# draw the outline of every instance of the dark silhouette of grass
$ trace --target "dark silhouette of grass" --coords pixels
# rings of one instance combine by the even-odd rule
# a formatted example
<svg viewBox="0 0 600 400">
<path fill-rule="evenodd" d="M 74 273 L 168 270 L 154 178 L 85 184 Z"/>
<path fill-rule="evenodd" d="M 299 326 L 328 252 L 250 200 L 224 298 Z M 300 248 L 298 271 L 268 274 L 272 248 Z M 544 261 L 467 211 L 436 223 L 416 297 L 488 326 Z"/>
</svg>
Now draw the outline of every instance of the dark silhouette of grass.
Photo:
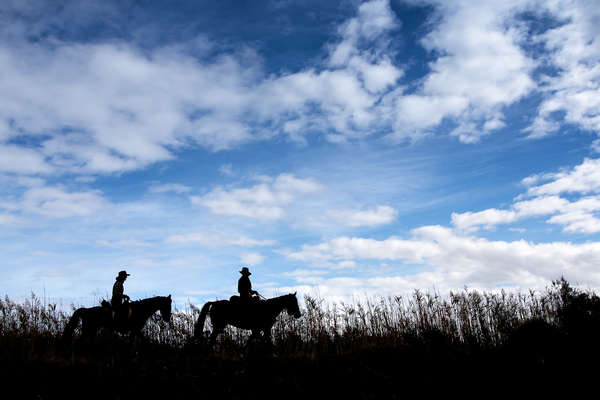
<svg viewBox="0 0 600 400">
<path fill-rule="evenodd" d="M 520 385 L 528 385 L 538 396 L 544 389 L 550 391 L 565 383 L 568 376 L 577 375 L 582 382 L 594 382 L 598 371 L 594 366 L 600 354 L 600 298 L 594 293 L 573 289 L 565 279 L 559 279 L 543 292 L 511 293 L 490 293 L 465 290 L 444 296 L 416 291 L 410 296 L 385 297 L 354 304 L 333 304 L 311 297 L 304 298 L 303 316 L 298 320 L 283 314 L 273 328 L 273 351 L 258 343 L 246 348 L 249 332 L 229 327 L 210 351 L 203 345 L 190 341 L 198 312 L 192 307 L 187 311 L 174 310 L 171 322 L 166 323 L 156 314 L 144 329 L 144 340 L 135 340 L 116 334 L 100 335 L 90 343 L 77 336 L 66 346 L 61 345 L 60 335 L 70 315 L 53 304 L 44 304 L 36 295 L 19 305 L 7 298 L 0 300 L 0 375 L 20 389 L 20 398 L 186 398 L 192 395 L 221 398 L 304 398 L 308 397 L 389 398 L 406 397 L 409 389 L 417 390 L 423 395 L 456 393 L 468 395 L 475 389 L 509 393 Z"/>
</svg>

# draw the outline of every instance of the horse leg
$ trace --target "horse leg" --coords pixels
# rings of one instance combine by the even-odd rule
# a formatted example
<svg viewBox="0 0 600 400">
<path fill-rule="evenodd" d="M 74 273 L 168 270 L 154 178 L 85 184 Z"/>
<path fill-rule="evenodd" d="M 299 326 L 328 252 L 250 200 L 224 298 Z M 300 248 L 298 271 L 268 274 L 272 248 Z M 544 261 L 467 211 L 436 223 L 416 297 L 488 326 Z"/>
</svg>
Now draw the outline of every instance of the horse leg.
<svg viewBox="0 0 600 400">
<path fill-rule="evenodd" d="M 88 352 L 92 352 L 95 350 L 97 331 L 99 328 L 97 324 L 91 319 L 82 320 L 81 331 L 81 343 L 84 349 Z"/>
<path fill-rule="evenodd" d="M 264 337 L 264 339 L 266 343 L 269 347 L 271 347 L 273 346 L 271 334 L 271 327 L 269 327 L 263 329 Z"/>
<path fill-rule="evenodd" d="M 224 331 L 224 327 L 219 325 L 213 325 L 213 329 L 209 337 L 208 345 L 210 349 L 211 348 L 213 347 L 216 341 L 217 336 L 223 332 Z"/>
<path fill-rule="evenodd" d="M 82 340 L 84 343 L 89 342 L 93 339 L 95 335 L 95 331 L 97 328 L 93 322 L 89 320 L 83 320 L 82 318 L 81 331 L 81 336 Z"/>
<path fill-rule="evenodd" d="M 143 347 L 144 342 L 144 338 L 142 334 L 141 329 L 131 329 L 129 333 L 129 337 L 131 344 L 130 350 L 132 355 L 135 357 L 138 356 L 140 347 Z"/>
<path fill-rule="evenodd" d="M 263 329 L 265 344 L 265 349 L 267 353 L 273 354 L 274 350 L 274 345 L 272 341 L 271 330 L 271 326 L 263 328 Z"/>
<path fill-rule="evenodd" d="M 253 342 L 259 337 L 260 337 L 260 329 L 252 329 L 252 333 L 249 338 L 246 344 L 245 348 L 247 349 L 251 344 Z"/>
</svg>

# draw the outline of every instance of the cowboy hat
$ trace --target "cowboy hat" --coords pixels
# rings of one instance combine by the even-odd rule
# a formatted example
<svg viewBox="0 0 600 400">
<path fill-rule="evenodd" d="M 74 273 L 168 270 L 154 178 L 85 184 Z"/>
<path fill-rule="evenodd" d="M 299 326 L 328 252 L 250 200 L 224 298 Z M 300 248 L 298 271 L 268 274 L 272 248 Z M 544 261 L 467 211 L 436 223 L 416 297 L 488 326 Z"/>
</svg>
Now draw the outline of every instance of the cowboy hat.
<svg viewBox="0 0 600 400">
<path fill-rule="evenodd" d="M 248 268 L 247 267 L 243 267 L 242 270 L 238 271 L 243 275 L 249 275 L 247 276 L 251 275 L 251 274 Z"/>
<path fill-rule="evenodd" d="M 123 270 L 119 272 L 117 278 L 125 277 L 130 276 L 130 274 Z"/>
</svg>

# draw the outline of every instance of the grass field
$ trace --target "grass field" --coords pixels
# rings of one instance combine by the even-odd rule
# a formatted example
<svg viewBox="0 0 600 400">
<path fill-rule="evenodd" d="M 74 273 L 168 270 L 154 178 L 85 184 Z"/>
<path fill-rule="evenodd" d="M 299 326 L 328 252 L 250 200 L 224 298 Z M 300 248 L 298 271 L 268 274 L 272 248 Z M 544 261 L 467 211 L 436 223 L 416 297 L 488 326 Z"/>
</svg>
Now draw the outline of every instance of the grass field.
<svg viewBox="0 0 600 400">
<path fill-rule="evenodd" d="M 474 388 L 506 390 L 519 381 L 534 386 L 545 381 L 547 389 L 570 373 L 598 373 L 586 366 L 597 361 L 600 354 L 600 299 L 595 293 L 576 290 L 561 278 L 543 292 L 520 293 L 463 291 L 442 296 L 416 291 L 410 296 L 377 298 L 354 304 L 332 304 L 310 297 L 305 298 L 301 319 L 293 319 L 284 313 L 273 328 L 273 349 L 259 342 L 246 348 L 247 331 L 230 328 L 219 339 L 213 350 L 189 341 L 198 312 L 192 307 L 185 311 L 173 310 L 171 323 L 164 323 L 157 314 L 147 324 L 142 341 L 116 334 L 99 336 L 92 344 L 77 336 L 66 345 L 61 343 L 61 333 L 71 313 L 61 311 L 55 304 L 46 304 L 34 295 L 24 303 L 16 303 L 7 298 L 0 300 L 0 375 L 20 391 L 16 398 L 56 399 L 73 398 L 210 398 L 303 398 L 307 397 L 392 398 L 406 397 L 408 387 L 424 393 L 467 393 Z"/>
</svg>

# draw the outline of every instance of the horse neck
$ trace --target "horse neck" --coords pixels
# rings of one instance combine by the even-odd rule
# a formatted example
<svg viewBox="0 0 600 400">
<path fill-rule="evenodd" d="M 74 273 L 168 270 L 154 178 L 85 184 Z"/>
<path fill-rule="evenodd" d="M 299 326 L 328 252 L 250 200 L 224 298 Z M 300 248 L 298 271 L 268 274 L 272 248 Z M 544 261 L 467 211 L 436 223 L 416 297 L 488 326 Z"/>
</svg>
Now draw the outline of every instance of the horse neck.
<svg viewBox="0 0 600 400">
<path fill-rule="evenodd" d="M 138 311 L 143 317 L 147 318 L 158 310 L 160 309 L 161 297 L 152 297 L 154 298 L 144 299 L 139 301 L 138 304 L 139 309 Z"/>
<path fill-rule="evenodd" d="M 269 305 L 272 310 L 278 314 L 283 311 L 286 307 L 286 303 L 285 299 L 287 295 L 283 295 L 285 296 L 281 296 L 266 300 L 265 302 Z"/>
</svg>

